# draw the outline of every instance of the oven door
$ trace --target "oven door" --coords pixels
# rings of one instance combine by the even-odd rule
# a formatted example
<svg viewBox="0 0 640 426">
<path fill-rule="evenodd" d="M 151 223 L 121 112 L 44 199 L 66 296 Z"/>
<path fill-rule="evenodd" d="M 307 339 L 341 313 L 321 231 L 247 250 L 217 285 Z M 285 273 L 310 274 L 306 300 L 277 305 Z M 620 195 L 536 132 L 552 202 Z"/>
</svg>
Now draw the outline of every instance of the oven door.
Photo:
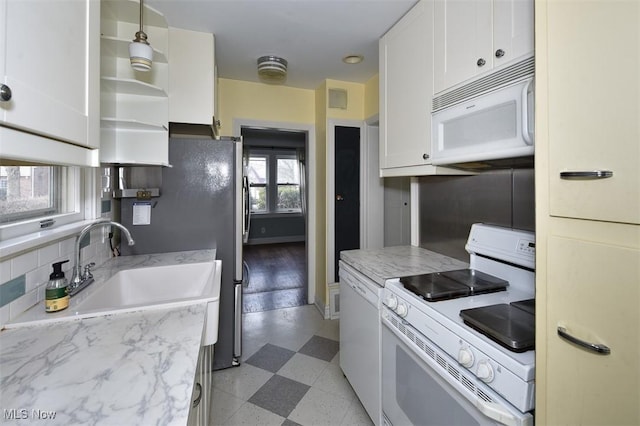
<svg viewBox="0 0 640 426">
<path fill-rule="evenodd" d="M 382 316 L 382 404 L 384 421 L 391 426 L 420 425 L 497 425 L 501 424 L 525 426 L 533 425 L 533 416 L 529 413 L 521 413 L 489 389 L 484 389 L 474 376 L 459 368 L 458 364 L 417 331 L 390 311 L 384 308 Z M 485 399 L 479 398 L 474 394 L 465 396 L 466 388 L 471 388 Z"/>
</svg>

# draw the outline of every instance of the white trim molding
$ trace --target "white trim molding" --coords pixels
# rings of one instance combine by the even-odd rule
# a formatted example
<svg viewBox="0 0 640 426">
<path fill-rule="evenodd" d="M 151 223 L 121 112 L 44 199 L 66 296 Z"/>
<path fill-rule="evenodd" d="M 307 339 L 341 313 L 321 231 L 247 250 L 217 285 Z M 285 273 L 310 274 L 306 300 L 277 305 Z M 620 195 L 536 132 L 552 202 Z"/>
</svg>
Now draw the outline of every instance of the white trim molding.
<svg viewBox="0 0 640 426">
<path fill-rule="evenodd" d="M 316 138 L 315 125 L 311 124 L 284 122 L 276 122 L 238 118 L 234 118 L 233 123 L 233 130 L 234 136 L 241 136 L 241 131 L 242 127 L 249 127 L 288 131 L 299 131 L 307 133 L 306 155 L 307 163 L 306 162 L 308 179 L 306 183 L 307 191 L 307 214 L 306 233 L 307 243 L 306 245 L 307 257 L 308 304 L 316 303 L 316 284 L 315 280 L 316 262 L 316 222 L 317 218 L 316 205 L 316 194 L 317 190 L 316 173 L 317 163 L 315 154 L 316 146 Z"/>
</svg>

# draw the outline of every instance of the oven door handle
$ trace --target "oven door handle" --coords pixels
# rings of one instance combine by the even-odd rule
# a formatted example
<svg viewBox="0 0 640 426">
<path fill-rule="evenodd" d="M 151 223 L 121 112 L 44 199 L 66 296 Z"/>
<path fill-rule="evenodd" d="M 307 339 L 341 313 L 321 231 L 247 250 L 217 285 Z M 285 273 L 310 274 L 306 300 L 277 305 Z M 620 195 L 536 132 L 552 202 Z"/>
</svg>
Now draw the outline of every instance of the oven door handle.
<svg viewBox="0 0 640 426">
<path fill-rule="evenodd" d="M 485 401 L 477 401 L 476 406 L 482 413 L 488 417 L 501 423 L 508 426 L 517 426 L 521 423 L 512 415 L 502 407 L 498 404 Z"/>
</svg>

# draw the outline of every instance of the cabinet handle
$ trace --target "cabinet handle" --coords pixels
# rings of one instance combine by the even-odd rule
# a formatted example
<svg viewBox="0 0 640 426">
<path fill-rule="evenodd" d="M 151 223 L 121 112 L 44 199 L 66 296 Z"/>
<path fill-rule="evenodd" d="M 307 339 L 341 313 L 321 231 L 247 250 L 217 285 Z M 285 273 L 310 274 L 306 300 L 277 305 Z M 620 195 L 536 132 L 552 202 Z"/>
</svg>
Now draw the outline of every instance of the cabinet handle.
<svg viewBox="0 0 640 426">
<path fill-rule="evenodd" d="M 197 398 L 195 398 L 193 402 L 192 407 L 195 408 L 200 404 L 202 396 L 202 387 L 200 383 L 196 383 L 196 390 L 198 391 L 198 395 Z"/>
<path fill-rule="evenodd" d="M 5 102 L 10 101 L 12 97 L 12 92 L 9 86 L 2 84 L 0 86 L 0 101 Z"/>
<path fill-rule="evenodd" d="M 497 49 L 495 53 L 495 57 L 500 58 L 504 56 L 505 55 L 505 51 L 502 49 Z"/>
<path fill-rule="evenodd" d="M 562 338 L 583 348 L 601 355 L 609 355 L 611 352 L 610 348 L 606 345 L 587 342 L 570 335 L 564 327 L 558 325 L 557 330 L 557 334 Z"/>
<path fill-rule="evenodd" d="M 609 178 L 613 176 L 613 172 L 606 170 L 595 170 L 593 171 L 566 171 L 560 173 L 560 178 L 563 179 L 586 180 L 593 180 Z"/>
<path fill-rule="evenodd" d="M 423 160 L 426 160 L 430 158 L 429 154 L 425 154 L 427 153 L 423 154 L 423 157 L 422 155 Z"/>
<path fill-rule="evenodd" d="M 485 59 L 481 58 L 480 57 L 477 61 L 477 66 L 480 67 L 484 66 L 486 63 Z"/>
</svg>

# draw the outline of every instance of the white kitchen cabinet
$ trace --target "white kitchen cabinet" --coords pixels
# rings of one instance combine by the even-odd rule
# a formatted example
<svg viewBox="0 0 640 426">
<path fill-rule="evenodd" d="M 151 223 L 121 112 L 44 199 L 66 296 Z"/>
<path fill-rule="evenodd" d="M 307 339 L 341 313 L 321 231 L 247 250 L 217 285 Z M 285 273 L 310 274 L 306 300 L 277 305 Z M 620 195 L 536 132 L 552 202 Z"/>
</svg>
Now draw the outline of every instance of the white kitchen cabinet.
<svg viewBox="0 0 640 426">
<path fill-rule="evenodd" d="M 151 7 L 144 5 L 144 30 L 154 51 L 152 69 L 148 72 L 134 71 L 130 65 L 128 47 L 139 27 L 139 2 L 127 0 L 102 0 L 101 32 L 101 145 L 100 160 L 104 163 L 121 164 L 168 165 L 169 75 L 168 52 L 169 48 L 169 30 L 164 16 Z"/>
<path fill-rule="evenodd" d="M 639 384 L 640 364 L 640 252 L 637 248 L 621 247 L 608 241 L 591 241 L 554 235 L 549 237 L 547 258 L 550 259 L 547 277 L 547 377 L 546 400 L 548 424 L 638 424 L 640 420 L 640 388 Z M 572 344 L 557 335 L 557 327 L 564 327 L 570 335 L 591 343 L 605 345 L 611 349 L 610 355 L 600 355 Z"/>
<path fill-rule="evenodd" d="M 11 98 L 0 102 L 0 125 L 5 126 L 86 147 L 95 148 L 99 147 L 99 74 L 100 2 L 96 0 L 62 0 L 58 1 L 42 0 L 23 1 L 17 0 L 0 0 L 0 69 L 5 98 Z"/>
<path fill-rule="evenodd" d="M 430 154 L 431 148 L 431 105 L 433 90 L 433 36 L 431 28 L 433 20 L 433 3 L 429 1 L 420 1 L 379 40 L 380 97 L 380 162 L 381 176 L 410 176 L 443 173 L 462 173 L 451 169 L 431 166 Z"/>
<path fill-rule="evenodd" d="M 551 200 L 550 213 L 556 216 L 625 223 L 640 224 L 640 129 L 638 122 L 640 115 L 640 68 L 638 55 L 640 34 L 637 14 L 629 13 L 619 18 L 621 6 L 608 8 L 599 14 L 590 12 L 594 7 L 574 11 L 569 2 L 565 7 L 554 5 L 548 22 L 548 67 L 554 72 L 549 74 L 549 130 L 556 139 L 550 146 L 550 182 Z M 589 55 L 594 51 L 607 51 L 607 67 L 598 67 L 590 62 Z M 592 177 L 572 179 L 560 174 L 585 172 Z M 598 30 L 604 22 L 610 24 L 613 19 L 620 19 L 608 32 Z M 597 178 L 595 171 L 612 172 L 612 177 Z M 568 23 L 575 30 L 567 31 Z"/>
<path fill-rule="evenodd" d="M 434 93 L 438 93 L 464 82 L 533 55 L 534 50 L 533 37 L 534 15 L 533 0 L 434 0 Z"/>
<path fill-rule="evenodd" d="M 379 44 L 380 56 L 380 131 L 381 135 L 380 154 L 381 169 L 429 164 L 431 125 L 430 113 L 432 88 L 432 80 L 429 76 L 432 69 L 432 36 L 430 28 L 433 17 L 433 7 L 431 2 L 421 1 L 413 8 L 381 38 Z"/>
<path fill-rule="evenodd" d="M 640 75 L 640 2 L 574 2 L 538 1 L 536 7 L 536 250 L 536 424 L 640 424 L 640 285 L 640 234 L 639 205 L 640 131 L 638 127 Z M 604 178 L 561 179 L 560 172 L 589 172 L 611 170 L 614 176 Z M 569 341 L 558 333 L 559 327 L 581 342 L 607 346 L 611 353 L 605 354 Z M 607 50 L 607 67 L 593 66 L 591 53 Z"/>
<path fill-rule="evenodd" d="M 186 30 L 175 28 L 169 28 L 170 71 L 169 92 L 169 121 L 179 123 L 212 124 L 216 115 L 215 106 L 216 91 L 215 70 L 215 47 L 213 34 Z"/>
</svg>

